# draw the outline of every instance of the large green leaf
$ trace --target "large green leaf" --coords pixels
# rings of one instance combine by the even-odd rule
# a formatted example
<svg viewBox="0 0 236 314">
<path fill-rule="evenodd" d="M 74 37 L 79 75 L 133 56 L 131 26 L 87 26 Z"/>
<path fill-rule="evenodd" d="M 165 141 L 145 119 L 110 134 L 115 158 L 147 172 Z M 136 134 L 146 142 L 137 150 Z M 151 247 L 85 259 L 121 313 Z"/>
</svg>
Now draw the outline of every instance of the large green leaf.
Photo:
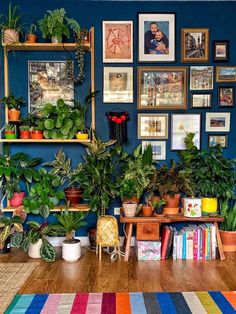
<svg viewBox="0 0 236 314">
<path fill-rule="evenodd" d="M 55 261 L 56 257 L 56 253 L 54 248 L 47 240 L 43 239 L 43 243 L 41 247 L 40 252 L 42 259 L 47 262 L 51 262 Z"/>
</svg>

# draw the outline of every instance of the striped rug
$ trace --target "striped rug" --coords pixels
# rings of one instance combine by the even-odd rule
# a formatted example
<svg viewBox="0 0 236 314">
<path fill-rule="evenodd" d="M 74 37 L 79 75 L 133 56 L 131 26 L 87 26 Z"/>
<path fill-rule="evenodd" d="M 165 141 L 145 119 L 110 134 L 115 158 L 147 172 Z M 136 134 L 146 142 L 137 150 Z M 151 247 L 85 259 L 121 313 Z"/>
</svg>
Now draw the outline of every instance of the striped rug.
<svg viewBox="0 0 236 314">
<path fill-rule="evenodd" d="M 34 314 L 40 313 L 45 314 L 66 314 L 70 313 L 75 314 L 127 314 L 131 313 L 136 314 L 156 314 L 160 313 L 167 314 L 188 314 L 192 313 L 197 314 L 218 314 L 222 313 L 229 314 L 236 314 L 236 291 L 228 292 L 211 291 L 207 292 L 178 292 L 169 293 L 165 292 L 151 293 L 87 293 L 65 294 L 32 294 L 16 295 L 8 309 L 5 313 L 7 314 L 12 313 L 17 314 L 21 313 Z"/>
</svg>

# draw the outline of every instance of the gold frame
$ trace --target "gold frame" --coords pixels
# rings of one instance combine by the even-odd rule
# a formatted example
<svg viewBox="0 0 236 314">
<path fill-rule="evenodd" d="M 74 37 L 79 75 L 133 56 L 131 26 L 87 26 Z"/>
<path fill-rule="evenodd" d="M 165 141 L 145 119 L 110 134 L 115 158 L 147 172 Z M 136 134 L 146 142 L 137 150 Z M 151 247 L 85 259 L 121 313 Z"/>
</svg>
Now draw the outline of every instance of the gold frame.
<svg viewBox="0 0 236 314">
<path fill-rule="evenodd" d="M 208 62 L 209 60 L 209 28 L 182 28 L 181 31 L 181 62 Z M 187 33 L 205 33 L 205 56 L 200 58 L 196 57 L 191 58 L 185 56 L 185 34 Z"/>
<path fill-rule="evenodd" d="M 138 87 L 138 96 L 137 109 L 142 109 L 142 110 L 146 109 L 159 110 L 172 110 L 170 109 L 186 110 L 187 108 L 187 75 L 188 71 L 187 67 L 183 66 L 169 66 L 165 67 L 159 66 L 155 67 L 149 66 L 151 67 L 145 66 L 147 67 L 138 67 L 137 77 Z M 150 105 L 142 105 L 142 99 L 145 95 L 142 96 L 141 92 L 142 92 L 143 73 L 152 72 L 168 72 L 166 73 L 173 72 L 179 72 L 182 71 L 183 75 L 183 88 L 181 98 L 181 103 L 172 104 Z"/>
<path fill-rule="evenodd" d="M 138 114 L 138 139 L 168 139 L 168 120 L 169 116 L 168 113 L 163 113 L 151 114 L 147 113 L 149 114 Z M 157 119 L 153 121 L 149 120 L 152 122 L 154 122 L 154 130 L 150 130 L 150 135 L 142 135 L 141 124 L 142 121 L 141 120 L 142 117 L 146 117 L 150 119 L 150 118 L 154 118 L 156 117 Z M 165 120 L 165 127 L 164 129 L 159 131 L 155 130 L 158 126 L 157 127 L 156 123 L 158 120 L 158 118 L 164 118 Z M 165 134 L 159 135 L 157 134 L 158 132 L 163 133 Z M 148 127 L 150 127 L 149 125 Z"/>
<path fill-rule="evenodd" d="M 231 80 L 229 80 L 219 79 L 219 69 L 222 68 L 235 68 L 236 71 L 236 66 L 216 66 L 216 82 L 232 83 L 235 83 L 236 81 L 236 76 L 235 74 L 235 78 Z"/>
</svg>

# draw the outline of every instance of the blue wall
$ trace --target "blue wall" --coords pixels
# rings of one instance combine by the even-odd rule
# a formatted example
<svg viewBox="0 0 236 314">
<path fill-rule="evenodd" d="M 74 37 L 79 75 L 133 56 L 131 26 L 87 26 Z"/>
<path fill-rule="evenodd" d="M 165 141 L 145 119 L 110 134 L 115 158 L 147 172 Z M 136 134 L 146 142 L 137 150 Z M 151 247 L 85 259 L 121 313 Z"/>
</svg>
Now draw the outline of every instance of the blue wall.
<svg viewBox="0 0 236 314">
<path fill-rule="evenodd" d="M 192 64 L 180 64 L 181 28 L 209 28 L 210 38 L 210 44 L 209 51 L 210 55 L 209 62 L 202 65 L 219 65 L 212 62 L 212 40 L 230 40 L 230 59 L 228 64 L 236 66 L 236 49 L 235 22 L 236 2 L 167 2 L 121 2 L 103 1 L 49 0 L 36 1 L 32 0 L 12 1 L 13 4 L 19 3 L 23 14 L 23 22 L 30 23 L 41 18 L 46 10 L 64 7 L 68 16 L 76 18 L 83 28 L 95 27 L 95 89 L 101 91 L 96 100 L 96 128 L 98 133 L 104 140 L 108 138 L 108 127 L 105 115 L 105 111 L 111 111 L 117 106 L 129 112 L 131 118 L 128 124 L 128 132 L 129 142 L 127 146 L 127 151 L 132 151 L 141 141 L 137 139 L 137 78 L 136 74 L 137 66 L 148 65 L 169 65 L 181 65 L 188 66 Z M 176 61 L 168 64 L 160 63 L 141 64 L 137 62 L 138 30 L 137 12 L 163 13 L 168 12 L 176 12 Z M 102 64 L 102 20 L 132 20 L 134 24 L 134 64 Z M 103 66 L 134 66 L 134 102 L 130 104 L 102 104 Z M 27 60 L 66 60 L 68 55 L 60 52 L 16 52 L 15 57 L 12 53 L 9 58 L 10 70 L 10 89 L 18 96 L 22 95 L 27 101 Z M 212 112 L 217 111 L 231 112 L 231 126 L 228 135 L 228 147 L 223 151 L 227 157 L 235 157 L 236 125 L 236 108 L 218 108 L 217 86 L 228 85 L 218 83 L 214 81 L 213 99 L 212 109 L 206 110 L 190 109 L 190 92 L 188 92 L 188 111 L 160 111 L 169 114 L 169 138 L 167 142 L 167 161 L 176 157 L 176 152 L 170 151 L 170 116 L 171 112 L 188 113 L 201 113 L 201 148 L 207 148 L 208 135 L 205 131 L 205 117 L 206 111 Z M 12 152 L 24 151 L 33 156 L 41 156 L 44 161 L 53 159 L 53 154 L 62 146 L 51 144 L 35 144 L 24 145 L 12 145 Z M 63 147 L 68 156 L 72 157 L 74 166 L 80 160 L 85 148 L 80 146 L 68 144 Z M 75 89 L 82 100 L 88 91 L 90 82 L 89 65 L 89 58 L 87 54 L 86 72 L 87 78 L 83 84 Z M 0 96 L 3 97 L 3 64 L 1 55 L 0 71 L 1 75 Z M 1 0 L 3 13 L 7 12 L 8 1 Z M 1 117 L 5 108 L 1 107 Z M 231 82 L 228 86 L 236 86 Z M 153 111 L 145 111 L 150 114 Z"/>
</svg>

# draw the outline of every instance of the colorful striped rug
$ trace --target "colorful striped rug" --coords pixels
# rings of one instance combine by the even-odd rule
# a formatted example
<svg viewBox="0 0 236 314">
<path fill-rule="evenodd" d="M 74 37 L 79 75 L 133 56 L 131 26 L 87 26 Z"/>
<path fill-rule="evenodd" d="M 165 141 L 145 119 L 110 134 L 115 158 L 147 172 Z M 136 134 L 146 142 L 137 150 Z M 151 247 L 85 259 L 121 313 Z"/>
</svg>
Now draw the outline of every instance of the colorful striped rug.
<svg viewBox="0 0 236 314">
<path fill-rule="evenodd" d="M 34 314 L 40 313 L 45 314 L 66 314 L 70 313 L 75 314 L 129 314 L 157 314 L 161 313 L 166 314 L 188 314 L 192 313 L 197 314 L 221 314 L 219 313 L 231 314 L 236 313 L 236 291 L 230 292 L 208 291 L 210 292 L 177 292 L 169 293 L 165 292 L 149 293 L 87 293 L 65 294 L 42 294 L 16 295 L 5 314 L 17 314 L 21 313 Z"/>
</svg>

